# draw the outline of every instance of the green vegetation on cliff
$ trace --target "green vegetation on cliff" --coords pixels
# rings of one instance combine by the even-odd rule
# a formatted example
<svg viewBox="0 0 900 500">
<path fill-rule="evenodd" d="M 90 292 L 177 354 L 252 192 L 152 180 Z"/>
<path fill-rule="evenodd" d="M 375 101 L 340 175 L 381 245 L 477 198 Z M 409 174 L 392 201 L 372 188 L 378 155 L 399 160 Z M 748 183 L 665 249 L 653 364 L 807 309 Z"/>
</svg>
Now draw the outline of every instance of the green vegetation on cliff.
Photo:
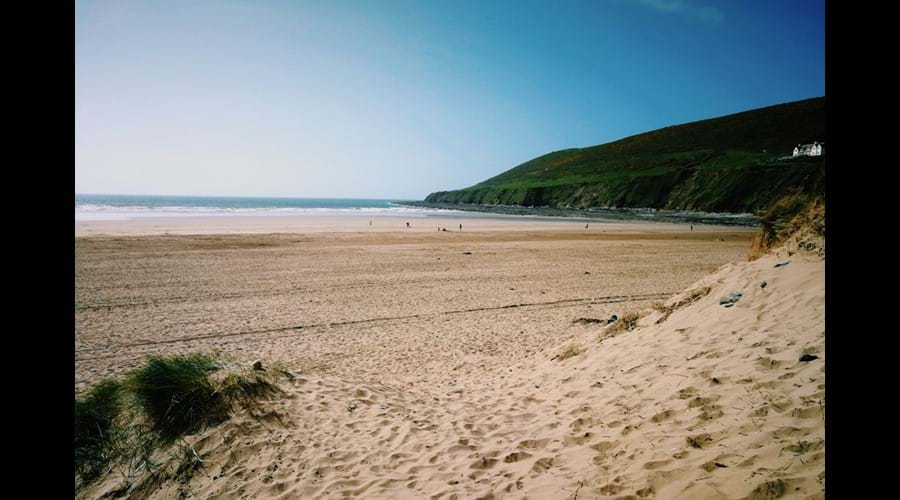
<svg viewBox="0 0 900 500">
<path fill-rule="evenodd" d="M 427 203 L 537 206 L 578 209 L 623 207 L 714 212 L 760 212 L 780 198 L 797 193 L 824 193 L 825 171 L 824 157 L 781 158 L 791 155 L 796 144 L 824 141 L 825 97 L 819 97 L 665 128 L 592 147 L 557 151 L 534 159 L 468 188 L 429 194 Z"/>
</svg>

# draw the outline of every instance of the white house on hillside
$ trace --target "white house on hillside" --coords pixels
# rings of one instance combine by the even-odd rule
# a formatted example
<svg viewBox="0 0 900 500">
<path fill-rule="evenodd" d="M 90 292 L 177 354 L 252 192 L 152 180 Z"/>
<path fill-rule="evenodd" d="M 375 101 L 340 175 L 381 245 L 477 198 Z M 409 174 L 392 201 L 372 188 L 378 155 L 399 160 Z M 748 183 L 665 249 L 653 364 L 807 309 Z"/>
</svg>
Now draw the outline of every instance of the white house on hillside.
<svg viewBox="0 0 900 500">
<path fill-rule="evenodd" d="M 824 154 L 824 143 L 815 142 L 811 144 L 802 144 L 795 147 L 793 151 L 793 157 L 802 156 L 820 156 Z"/>
</svg>

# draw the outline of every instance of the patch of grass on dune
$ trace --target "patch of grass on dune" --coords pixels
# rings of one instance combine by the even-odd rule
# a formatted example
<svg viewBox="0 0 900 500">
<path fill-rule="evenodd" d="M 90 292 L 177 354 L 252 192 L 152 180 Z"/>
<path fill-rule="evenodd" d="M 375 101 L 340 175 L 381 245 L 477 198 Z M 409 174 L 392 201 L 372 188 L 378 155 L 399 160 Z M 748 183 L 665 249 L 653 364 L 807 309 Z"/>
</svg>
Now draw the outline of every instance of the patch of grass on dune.
<svg viewBox="0 0 900 500">
<path fill-rule="evenodd" d="M 126 383 L 129 390 L 133 393 L 138 404 L 154 429 L 164 438 L 171 439 L 196 431 L 207 425 L 218 423 L 228 417 L 228 405 L 226 399 L 216 388 L 210 375 L 221 368 L 219 362 L 210 355 L 194 354 L 189 356 L 151 357 L 144 366 L 131 374 Z"/>
<path fill-rule="evenodd" d="M 267 397 L 277 391 L 270 372 L 245 367 L 220 357 L 204 354 L 192 354 L 183 356 L 151 357 L 143 367 L 132 373 L 126 381 L 126 385 L 152 426 L 163 438 L 171 440 L 225 420 L 235 404 L 252 405 L 259 399 Z"/>
<path fill-rule="evenodd" d="M 755 260 L 776 246 L 802 227 L 807 226 L 816 233 L 824 236 L 824 197 L 819 193 L 794 193 L 777 200 L 761 217 L 761 229 L 751 243 L 749 260 Z"/>
<path fill-rule="evenodd" d="M 123 389 L 120 383 L 113 381 L 104 381 L 95 386 L 81 399 L 76 399 L 75 406 L 75 467 L 78 474 L 87 479 L 95 477 L 101 473 L 105 466 L 116 456 L 115 435 L 122 433 L 117 424 L 117 420 L 123 409 Z"/>
<path fill-rule="evenodd" d="M 604 333 L 605 336 L 614 336 L 629 331 L 634 330 L 637 326 L 638 321 L 646 314 L 632 311 L 626 313 L 610 326 L 606 330 Z"/>
<path fill-rule="evenodd" d="M 553 359 L 560 361 L 574 357 L 582 353 L 583 349 L 578 345 L 573 343 L 569 345 L 558 354 Z"/>
<path fill-rule="evenodd" d="M 236 406 L 251 409 L 280 390 L 275 382 L 282 375 L 292 376 L 288 371 L 274 367 L 267 369 L 246 366 L 218 355 L 190 354 L 161 357 L 150 357 L 143 366 L 131 372 L 121 381 L 106 380 L 97 384 L 81 399 L 76 400 L 75 439 L 76 472 L 79 485 L 84 485 L 115 465 L 123 465 L 129 472 L 150 464 L 152 455 L 159 449 L 167 448 L 177 440 L 227 420 Z"/>
</svg>

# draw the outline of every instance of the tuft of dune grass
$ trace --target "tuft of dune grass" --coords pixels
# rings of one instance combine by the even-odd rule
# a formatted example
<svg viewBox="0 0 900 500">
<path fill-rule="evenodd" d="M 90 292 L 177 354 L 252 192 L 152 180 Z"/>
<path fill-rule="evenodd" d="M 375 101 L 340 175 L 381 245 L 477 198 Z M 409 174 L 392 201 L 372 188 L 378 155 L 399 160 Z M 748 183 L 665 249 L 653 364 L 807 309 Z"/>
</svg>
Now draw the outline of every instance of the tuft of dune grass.
<svg viewBox="0 0 900 500">
<path fill-rule="evenodd" d="M 691 291 L 686 297 L 674 303 L 669 304 L 659 303 L 653 305 L 654 309 L 661 313 L 661 317 L 656 322 L 657 325 L 663 322 L 675 311 L 693 303 L 709 294 L 712 288 L 708 287 L 703 287 Z"/>
<path fill-rule="evenodd" d="M 272 394 L 276 389 L 267 371 L 248 369 L 219 357 L 205 354 L 193 354 L 183 356 L 151 357 L 143 367 L 133 372 L 126 381 L 126 386 L 134 395 L 137 402 L 153 427 L 162 437 L 171 440 L 225 420 L 236 403 L 248 405 Z"/>
<path fill-rule="evenodd" d="M 150 464 L 152 455 L 156 450 L 166 448 L 177 440 L 228 419 L 235 406 L 250 408 L 279 391 L 276 380 L 281 375 L 292 377 L 284 368 L 254 369 L 217 355 L 190 354 L 164 357 L 150 357 L 143 366 L 129 373 L 123 381 L 104 380 L 92 388 L 83 399 L 76 400 L 75 447 L 77 484 L 83 486 L 112 466 L 120 465 L 131 471 Z M 199 460 L 192 448 L 192 455 Z"/>
<path fill-rule="evenodd" d="M 132 373 L 125 383 L 154 430 L 166 439 L 171 439 L 200 430 L 204 426 L 215 424 L 225 419 L 228 413 L 228 403 L 222 394 L 218 391 L 210 375 L 221 368 L 216 359 L 209 355 L 195 354 L 186 356 L 150 357 L 145 365 Z"/>
<path fill-rule="evenodd" d="M 119 382 L 108 380 L 95 385 L 82 399 L 77 399 L 75 403 L 75 465 L 76 473 L 86 479 L 91 479 L 101 474 L 106 466 L 117 454 L 114 437 L 122 431 L 117 424 L 117 420 L 123 409 L 123 388 Z"/>
<path fill-rule="evenodd" d="M 570 344 L 554 358 L 558 361 L 561 361 L 578 355 L 584 351 L 579 345 L 575 344 Z"/>
<path fill-rule="evenodd" d="M 625 332 L 633 330 L 637 326 L 637 322 L 645 315 L 641 313 L 632 311 L 626 313 L 610 326 L 605 331 L 606 336 L 613 336 Z"/>
<path fill-rule="evenodd" d="M 793 234 L 804 230 L 824 238 L 825 230 L 825 201 L 820 195 L 798 194 L 793 194 L 781 198 L 771 205 L 762 216 L 760 220 L 761 228 L 759 232 L 752 240 L 748 260 L 752 261 L 757 259 L 784 241 Z"/>
</svg>

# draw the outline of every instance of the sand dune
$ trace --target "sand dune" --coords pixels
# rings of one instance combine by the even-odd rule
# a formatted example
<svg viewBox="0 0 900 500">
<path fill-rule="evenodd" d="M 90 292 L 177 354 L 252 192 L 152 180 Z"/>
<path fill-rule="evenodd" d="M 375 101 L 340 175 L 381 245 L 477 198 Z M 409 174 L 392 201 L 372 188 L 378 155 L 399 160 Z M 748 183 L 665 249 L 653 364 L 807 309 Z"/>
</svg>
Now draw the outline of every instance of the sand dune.
<svg viewBox="0 0 900 500">
<path fill-rule="evenodd" d="M 824 489 L 824 258 L 813 254 L 776 252 L 755 261 L 727 264 L 664 301 L 668 307 L 649 308 L 650 299 L 615 308 L 646 311 L 633 330 L 610 334 L 610 327 L 576 320 L 608 309 L 553 309 L 559 331 L 540 349 L 526 349 L 507 356 L 476 353 L 472 363 L 440 364 L 445 373 L 421 370 L 422 384 L 411 383 L 413 371 L 399 369 L 397 378 L 369 376 L 378 371 L 392 373 L 382 353 L 373 355 L 382 367 L 361 365 L 358 370 L 301 368 L 284 384 L 285 396 L 271 401 L 256 415 L 243 413 L 228 422 L 188 439 L 205 463 L 180 472 L 174 460 L 162 475 L 137 482 L 129 494 L 136 498 L 336 498 L 350 496 L 384 498 L 822 498 Z M 98 497 L 117 488 L 121 480 L 111 476 L 80 493 L 83 498 Z M 508 328 L 512 321 L 491 314 L 471 324 L 483 330 L 495 323 Z M 429 365 L 416 351 L 395 363 Z M 433 320 L 412 323 L 428 339 Z M 720 302 L 735 291 L 741 298 L 727 307 Z M 527 323 L 523 308 L 516 308 L 517 320 Z M 489 350 L 489 337 L 481 336 L 481 350 Z M 493 360 L 498 364 L 487 369 L 478 365 Z M 443 344 L 423 340 L 430 350 Z M 817 359 L 799 361 L 804 354 Z"/>
</svg>

